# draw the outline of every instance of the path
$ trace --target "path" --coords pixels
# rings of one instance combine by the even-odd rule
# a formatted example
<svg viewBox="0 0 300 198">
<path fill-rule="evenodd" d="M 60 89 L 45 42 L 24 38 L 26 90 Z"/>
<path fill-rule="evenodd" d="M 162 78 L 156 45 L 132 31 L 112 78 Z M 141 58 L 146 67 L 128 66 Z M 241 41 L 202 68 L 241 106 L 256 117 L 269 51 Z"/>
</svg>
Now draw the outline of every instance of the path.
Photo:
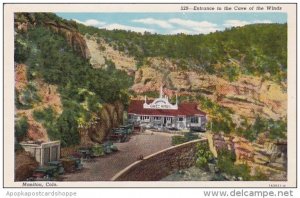
<svg viewBox="0 0 300 198">
<path fill-rule="evenodd" d="M 64 181 L 108 181 L 117 173 L 129 165 L 137 160 L 140 155 L 146 156 L 164 149 L 171 146 L 171 134 L 159 133 L 156 132 L 152 133 L 148 132 L 144 132 L 139 134 L 133 135 L 128 142 L 122 143 L 115 143 L 119 150 L 117 153 L 94 159 L 96 160 L 92 162 L 84 162 L 84 169 L 78 172 L 64 175 Z"/>
</svg>

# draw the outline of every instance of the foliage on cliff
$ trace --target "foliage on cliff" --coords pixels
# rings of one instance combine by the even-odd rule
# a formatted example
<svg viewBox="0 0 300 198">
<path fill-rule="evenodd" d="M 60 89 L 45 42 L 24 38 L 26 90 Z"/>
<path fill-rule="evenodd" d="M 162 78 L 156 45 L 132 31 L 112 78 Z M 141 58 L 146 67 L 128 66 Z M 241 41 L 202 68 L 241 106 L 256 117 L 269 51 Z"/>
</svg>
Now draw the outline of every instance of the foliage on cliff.
<svg viewBox="0 0 300 198">
<path fill-rule="evenodd" d="M 43 109 L 39 112 L 35 112 L 35 118 L 40 120 L 47 129 L 51 139 L 61 139 L 63 146 L 73 145 L 79 143 L 79 134 L 78 129 L 79 125 L 84 125 L 97 118 L 102 107 L 102 103 L 111 103 L 115 101 L 121 101 L 125 104 L 129 103 L 127 89 L 132 85 L 133 79 L 124 72 L 111 68 L 107 70 L 103 69 L 93 69 L 85 57 L 79 56 L 77 52 L 68 42 L 64 36 L 45 25 L 46 20 L 53 20 L 61 25 L 68 26 L 70 30 L 76 29 L 76 24 L 67 22 L 51 14 L 35 14 L 30 16 L 34 19 L 34 25 L 25 31 L 19 31 L 15 38 L 15 62 L 28 64 L 28 71 L 27 76 L 29 81 L 32 82 L 40 78 L 44 79 L 47 83 L 57 85 L 62 99 L 63 107 L 63 112 L 59 115 L 57 115 L 49 109 Z M 22 21 L 18 17 L 17 22 Z M 44 21 L 43 23 L 38 21 Z"/>
<path fill-rule="evenodd" d="M 228 134 L 233 133 L 240 135 L 251 141 L 255 141 L 260 133 L 267 133 L 267 137 L 272 140 L 281 139 L 287 139 L 287 120 L 276 120 L 269 118 L 269 119 L 262 117 L 258 114 L 257 114 L 253 123 L 248 122 L 247 118 L 243 117 L 238 127 L 233 121 L 232 116 L 233 112 L 228 108 L 223 107 L 214 102 L 209 99 L 204 97 L 198 96 L 197 98 L 200 103 L 201 109 L 208 113 L 210 120 L 207 125 L 207 128 L 216 133 L 223 132 Z"/>
<path fill-rule="evenodd" d="M 180 60 L 182 69 L 193 69 L 219 75 L 227 78 L 232 81 L 235 80 L 240 73 L 254 75 L 263 76 L 267 73 L 270 73 L 271 79 L 280 82 L 286 80 L 287 64 L 287 24 L 259 24 L 249 25 L 242 27 L 234 27 L 221 32 L 217 32 L 204 35 L 187 35 L 183 34 L 171 35 L 163 35 L 147 33 L 143 34 L 128 31 L 118 30 L 109 31 L 104 29 L 100 29 L 89 26 L 85 26 L 81 24 L 77 24 L 79 29 L 82 34 L 97 35 L 102 38 L 117 50 L 122 51 L 136 58 L 138 65 L 143 65 L 147 57 L 166 57 Z"/>
</svg>

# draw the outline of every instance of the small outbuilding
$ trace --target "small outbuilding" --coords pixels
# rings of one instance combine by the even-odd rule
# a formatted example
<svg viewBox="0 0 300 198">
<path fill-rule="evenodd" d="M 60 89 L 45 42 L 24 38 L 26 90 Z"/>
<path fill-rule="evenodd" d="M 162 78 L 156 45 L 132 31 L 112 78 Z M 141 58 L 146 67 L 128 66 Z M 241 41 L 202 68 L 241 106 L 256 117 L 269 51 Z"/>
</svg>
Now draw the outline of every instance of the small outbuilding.
<svg viewBox="0 0 300 198">
<path fill-rule="evenodd" d="M 20 144 L 24 149 L 26 151 L 30 152 L 32 155 L 41 166 L 46 165 L 51 161 L 58 161 L 60 158 L 60 149 L 61 145 L 60 141 L 51 141 L 47 142 L 39 141 L 28 141 L 24 142 L 21 142 Z"/>
</svg>

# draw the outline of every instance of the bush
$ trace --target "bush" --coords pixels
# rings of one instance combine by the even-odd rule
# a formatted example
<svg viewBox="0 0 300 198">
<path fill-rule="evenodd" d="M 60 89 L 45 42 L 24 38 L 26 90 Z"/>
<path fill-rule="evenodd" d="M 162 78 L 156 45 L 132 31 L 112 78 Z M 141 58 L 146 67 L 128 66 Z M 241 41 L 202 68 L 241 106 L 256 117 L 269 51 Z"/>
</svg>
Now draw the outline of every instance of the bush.
<svg viewBox="0 0 300 198">
<path fill-rule="evenodd" d="M 35 110 L 33 113 L 34 118 L 38 121 L 42 123 L 43 125 L 47 130 L 48 135 L 51 140 L 61 140 L 61 143 L 63 147 L 70 146 L 78 144 L 80 140 L 80 136 L 79 136 L 77 119 L 79 115 L 78 110 L 76 111 L 71 110 L 66 107 L 62 113 L 58 118 L 56 114 L 53 109 L 49 107 L 43 110 L 38 110 L 40 111 Z"/>
<path fill-rule="evenodd" d="M 269 136 L 269 138 L 273 140 L 280 139 L 286 139 L 287 125 L 286 121 L 284 120 L 278 120 L 276 121 L 272 119 L 266 119 L 257 115 L 255 121 L 252 125 L 247 123 L 246 121 L 244 122 L 242 127 L 240 127 L 236 130 L 239 135 L 241 135 L 247 139 L 254 142 L 260 133 L 268 132 Z"/>
<path fill-rule="evenodd" d="M 198 136 L 192 133 L 193 132 L 189 132 L 184 134 L 184 139 L 185 137 L 186 141 L 191 141 L 199 138 L 198 137 Z"/>
<path fill-rule="evenodd" d="M 248 25 L 241 28 L 229 28 L 221 32 L 217 32 L 205 35 L 187 35 L 183 34 L 171 35 L 163 35 L 147 33 L 143 34 L 121 30 L 116 30 L 112 31 L 90 27 L 78 24 L 79 31 L 83 34 L 88 34 L 92 35 L 96 33 L 102 38 L 116 49 L 124 50 L 138 61 L 138 67 L 145 64 L 142 61 L 148 57 L 165 57 L 180 60 L 184 63 L 179 63 L 179 68 L 184 69 L 195 69 L 209 73 L 214 73 L 225 76 L 231 81 L 235 81 L 240 73 L 254 75 L 262 75 L 269 71 L 273 80 L 283 81 L 286 80 L 287 56 L 287 24 L 258 24 Z M 235 67 L 235 65 L 229 65 L 233 60 L 238 60 L 241 67 Z M 217 63 L 227 66 L 222 68 L 214 67 L 214 66 Z M 192 62 L 196 64 L 185 64 Z"/>
<path fill-rule="evenodd" d="M 46 125 L 54 121 L 55 117 L 55 113 L 53 109 L 50 107 L 47 108 L 42 110 L 34 110 L 33 112 L 33 116 L 36 121 L 41 122 L 46 124 Z"/>
<path fill-rule="evenodd" d="M 172 136 L 172 145 L 176 145 L 181 144 L 186 142 L 186 138 L 182 136 L 178 136 L 180 135 L 176 136 Z"/>
<path fill-rule="evenodd" d="M 56 130 L 52 131 L 50 134 L 51 136 L 61 140 L 62 146 L 70 146 L 79 144 L 80 140 L 80 136 L 79 134 L 77 121 L 76 119 L 77 115 L 71 110 L 67 110 L 64 110 L 62 114 L 60 116 L 57 121 L 56 128 Z"/>
<path fill-rule="evenodd" d="M 149 91 L 145 92 L 142 94 L 150 98 L 158 98 L 159 97 L 159 93 L 156 91 Z"/>
<path fill-rule="evenodd" d="M 16 106 L 20 108 L 21 109 L 27 109 L 32 108 L 33 104 L 37 103 L 41 101 L 41 99 L 37 92 L 37 90 L 34 84 L 30 83 L 29 83 L 25 89 L 21 92 L 15 91 L 16 96 L 15 101 Z"/>
<path fill-rule="evenodd" d="M 18 141 L 25 137 L 29 126 L 27 117 L 24 116 L 22 117 L 17 120 L 16 119 L 15 128 L 15 137 L 16 137 Z"/>
<path fill-rule="evenodd" d="M 232 176 L 238 177 L 242 177 L 244 181 L 245 180 L 250 180 L 251 178 L 250 173 L 250 169 L 246 164 L 236 165 L 234 163 L 236 159 L 236 157 L 233 151 L 228 151 L 230 150 L 223 149 L 218 153 L 218 157 L 217 166 L 221 172 L 228 174 Z"/>
<path fill-rule="evenodd" d="M 233 122 L 231 117 L 232 113 L 233 113 L 231 109 L 227 108 L 224 107 L 218 104 L 207 98 L 198 95 L 197 99 L 198 99 L 202 109 L 206 111 L 207 113 L 213 117 L 213 119 L 208 123 L 208 127 L 212 126 L 211 130 L 218 133 L 221 132 L 227 133 L 227 134 L 235 131 L 236 126 Z"/>
<path fill-rule="evenodd" d="M 33 80 L 37 76 L 44 79 L 47 83 L 57 85 L 62 100 L 63 108 L 63 113 L 58 117 L 51 108 L 33 112 L 34 118 L 45 126 L 50 139 L 60 139 L 62 142 L 62 146 L 66 146 L 78 144 L 80 139 L 78 129 L 78 121 L 84 119 L 84 122 L 88 122 L 94 118 L 101 108 L 101 104 L 106 103 L 112 103 L 116 101 L 120 101 L 124 104 L 128 104 L 129 98 L 128 88 L 133 84 L 133 77 L 128 76 L 125 71 L 121 71 L 116 69 L 112 61 L 107 60 L 108 69 L 93 69 L 87 60 L 78 55 L 67 42 L 65 38 L 60 34 L 52 32 L 44 26 L 40 22 L 44 20 L 55 20 L 63 24 L 67 24 L 67 21 L 60 21 L 59 17 L 45 14 L 36 14 L 39 21 L 35 27 L 30 29 L 26 32 L 18 33 L 19 43 L 29 44 L 29 52 L 26 56 L 26 63 L 28 66 L 28 74 L 37 74 L 29 76 L 29 80 Z M 15 102 L 17 107 L 32 108 L 33 104 L 39 101 L 39 99 L 34 86 L 30 86 L 23 93 L 16 93 L 17 97 Z M 24 51 L 19 44 L 15 44 L 16 52 L 20 51 Z M 86 90 L 83 94 L 78 90 Z M 76 24 L 73 23 L 72 27 L 76 28 Z"/>
<path fill-rule="evenodd" d="M 196 167 L 204 169 L 208 169 L 208 163 L 213 161 L 214 158 L 212 153 L 209 148 L 207 144 L 199 144 L 201 143 L 197 144 L 196 161 Z"/>
<path fill-rule="evenodd" d="M 172 136 L 172 145 L 176 145 L 184 143 L 190 141 L 197 139 L 198 139 L 198 136 L 193 134 L 192 132 L 187 132 L 189 133 L 185 133 L 184 136 L 176 135 L 177 136 Z"/>
<path fill-rule="evenodd" d="M 29 55 L 30 51 L 30 47 L 29 47 L 28 43 L 27 43 L 22 40 L 18 38 L 18 35 L 15 40 L 15 46 L 14 57 L 14 61 L 18 63 L 25 63 L 25 62 L 27 59 Z"/>
</svg>

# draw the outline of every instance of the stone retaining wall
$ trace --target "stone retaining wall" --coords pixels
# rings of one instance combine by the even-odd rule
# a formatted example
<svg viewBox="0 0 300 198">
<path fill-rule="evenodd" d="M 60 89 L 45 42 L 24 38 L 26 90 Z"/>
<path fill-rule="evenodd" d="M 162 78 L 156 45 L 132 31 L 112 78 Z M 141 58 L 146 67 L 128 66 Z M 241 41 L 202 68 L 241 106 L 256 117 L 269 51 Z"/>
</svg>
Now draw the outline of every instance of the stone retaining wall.
<svg viewBox="0 0 300 198">
<path fill-rule="evenodd" d="M 196 149 L 196 145 L 200 143 L 201 144 L 208 144 L 207 139 L 200 139 L 192 141 L 186 143 L 174 146 L 163 150 L 153 154 L 146 157 L 142 160 L 137 161 L 127 167 L 114 176 L 111 180 L 114 181 L 158 181 L 165 177 L 169 175 L 174 171 L 191 167 L 195 164 L 196 156 L 195 158 Z"/>
</svg>

